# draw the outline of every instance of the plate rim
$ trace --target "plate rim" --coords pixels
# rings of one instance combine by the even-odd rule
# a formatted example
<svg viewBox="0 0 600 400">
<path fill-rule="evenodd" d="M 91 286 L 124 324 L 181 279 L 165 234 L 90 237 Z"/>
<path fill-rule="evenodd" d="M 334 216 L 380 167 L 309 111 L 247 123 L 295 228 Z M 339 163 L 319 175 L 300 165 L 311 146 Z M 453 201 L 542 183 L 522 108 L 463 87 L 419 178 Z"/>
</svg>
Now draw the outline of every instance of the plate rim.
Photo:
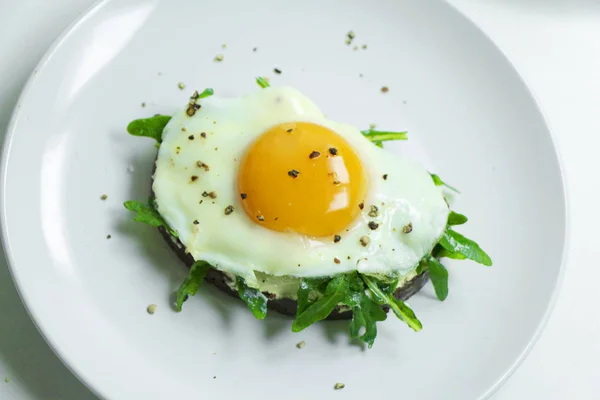
<svg viewBox="0 0 600 400">
<path fill-rule="evenodd" d="M 111 0 L 95 0 L 92 4 L 77 15 L 61 32 L 54 40 L 37 63 L 29 75 L 25 84 L 19 95 L 16 103 L 11 113 L 2 144 L 2 150 L 0 154 L 0 241 L 14 286 L 23 306 L 36 329 L 44 341 L 55 355 L 71 374 L 98 398 L 104 398 L 102 391 L 90 382 L 73 366 L 67 360 L 67 355 L 60 351 L 51 338 L 45 331 L 38 319 L 35 312 L 26 300 L 27 296 L 19 283 L 20 281 L 12 252 L 6 218 L 6 179 L 15 127 L 20 117 L 20 108 L 22 102 L 28 95 L 37 78 L 37 72 L 49 62 L 57 50 L 73 33 L 78 26 L 82 24 Z"/>
<path fill-rule="evenodd" d="M 499 390 L 518 369 L 530 354 L 544 331 L 554 310 L 563 285 L 568 262 L 571 245 L 571 211 L 568 184 L 565 171 L 565 163 L 558 145 L 556 132 L 538 96 L 535 91 L 500 45 L 477 23 L 467 14 L 462 11 L 448 0 L 444 0 L 447 4 L 465 19 L 495 48 L 526 90 L 533 104 L 540 115 L 549 135 L 558 165 L 560 181 L 561 181 L 565 218 L 565 232 L 559 273 L 553 289 L 551 297 L 538 326 L 519 356 L 515 359 L 513 363 L 489 390 L 482 396 L 480 400 L 488 399 Z M 0 197 L 2 193 L 0 188 Z"/>
<path fill-rule="evenodd" d="M 37 80 L 37 72 L 47 65 L 61 45 L 72 36 L 77 28 L 114 0 L 97 0 L 77 15 L 61 32 L 42 56 L 28 77 L 13 109 L 5 133 L 0 158 L 0 239 L 10 274 L 19 297 L 29 317 L 41 336 L 64 366 L 87 388 L 99 398 L 105 398 L 102 388 L 97 387 L 75 366 L 70 364 L 68 354 L 57 346 L 36 317 L 36 312 L 27 300 L 27 295 L 22 288 L 18 271 L 11 248 L 11 242 L 6 219 L 6 178 L 16 126 L 20 118 L 21 103 L 28 95 Z M 450 0 L 439 0 L 479 33 L 499 54 L 509 69 L 522 85 L 539 116 L 549 136 L 557 163 L 564 208 L 564 240 L 562 245 L 559 271 L 549 300 L 538 325 L 519 355 L 489 389 L 481 396 L 480 400 L 488 399 L 502 387 L 529 355 L 543 333 L 554 310 L 563 285 L 571 247 L 571 205 L 565 169 L 565 163 L 558 145 L 556 132 L 536 93 L 504 50 L 482 27 Z"/>
</svg>

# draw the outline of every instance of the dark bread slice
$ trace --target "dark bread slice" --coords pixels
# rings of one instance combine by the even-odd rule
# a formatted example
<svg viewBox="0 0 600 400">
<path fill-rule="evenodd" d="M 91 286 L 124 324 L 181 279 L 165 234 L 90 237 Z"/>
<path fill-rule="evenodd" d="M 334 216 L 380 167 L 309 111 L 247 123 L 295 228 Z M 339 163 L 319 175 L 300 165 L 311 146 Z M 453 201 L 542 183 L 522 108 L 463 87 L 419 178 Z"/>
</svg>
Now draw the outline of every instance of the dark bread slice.
<svg viewBox="0 0 600 400">
<path fill-rule="evenodd" d="M 421 289 L 429 279 L 429 273 L 425 271 L 408 281 L 403 287 L 397 289 L 393 295 L 398 299 L 405 301 Z M 268 308 L 285 315 L 292 316 L 296 316 L 297 302 L 291 299 L 276 299 L 272 293 L 262 292 L 268 299 Z M 178 239 L 169 234 L 165 228 L 161 227 L 159 229 L 164 238 L 171 248 L 184 263 L 190 268 L 195 261 L 190 254 L 185 252 L 185 248 Z M 234 297 L 239 299 L 238 293 L 227 284 L 231 280 L 222 272 L 213 268 L 208 273 L 205 280 L 211 283 L 224 292 Z M 347 310 L 342 312 L 338 306 L 326 319 L 332 320 L 352 319 L 352 312 Z M 383 306 L 384 311 L 389 312 L 389 306 Z"/>
</svg>

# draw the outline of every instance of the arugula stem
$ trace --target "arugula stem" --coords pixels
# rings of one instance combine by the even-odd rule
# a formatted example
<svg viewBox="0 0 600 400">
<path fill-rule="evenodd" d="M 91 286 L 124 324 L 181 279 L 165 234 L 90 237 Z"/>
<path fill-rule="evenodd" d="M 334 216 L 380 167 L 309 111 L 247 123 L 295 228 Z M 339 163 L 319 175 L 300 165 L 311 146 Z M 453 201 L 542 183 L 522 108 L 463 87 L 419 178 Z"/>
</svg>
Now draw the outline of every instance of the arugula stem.
<svg viewBox="0 0 600 400">
<path fill-rule="evenodd" d="M 433 181 L 436 186 L 444 186 L 453 191 L 457 193 L 461 193 L 457 189 L 449 185 L 443 181 L 441 179 L 439 176 L 433 173 L 430 173 L 431 176 Z"/>
<path fill-rule="evenodd" d="M 374 142 L 377 146 L 382 147 L 380 143 L 384 141 L 401 140 L 408 140 L 407 132 L 378 131 L 376 130 L 371 129 L 367 130 L 364 130 L 360 132 L 372 142 Z"/>
</svg>

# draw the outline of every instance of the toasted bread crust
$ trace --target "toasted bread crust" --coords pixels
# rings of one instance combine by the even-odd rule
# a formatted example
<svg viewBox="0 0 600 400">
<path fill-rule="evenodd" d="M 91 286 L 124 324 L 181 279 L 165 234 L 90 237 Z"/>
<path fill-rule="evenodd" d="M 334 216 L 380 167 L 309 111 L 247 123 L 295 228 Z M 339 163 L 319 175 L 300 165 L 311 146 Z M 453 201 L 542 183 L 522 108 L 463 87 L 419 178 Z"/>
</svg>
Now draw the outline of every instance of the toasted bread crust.
<svg viewBox="0 0 600 400">
<path fill-rule="evenodd" d="M 401 300 L 406 300 L 419 291 L 429 279 L 429 275 L 426 270 L 409 281 L 403 286 L 397 289 L 394 294 L 394 297 Z M 292 316 L 296 316 L 297 305 L 297 301 L 290 299 L 276 299 L 274 295 L 267 292 L 262 292 L 269 300 L 267 304 L 268 308 L 285 315 Z M 165 228 L 161 227 L 159 229 L 163 237 L 170 247 L 189 268 L 195 261 L 191 255 L 185 252 L 185 248 L 178 239 L 169 234 Z M 216 269 L 212 268 L 204 279 L 231 296 L 239 299 L 238 293 L 228 285 L 229 279 L 224 273 Z M 352 312 L 347 310 L 341 310 L 337 306 L 326 319 L 331 320 L 346 320 L 352 318 Z M 382 306 L 385 312 L 389 312 L 389 306 Z"/>
</svg>

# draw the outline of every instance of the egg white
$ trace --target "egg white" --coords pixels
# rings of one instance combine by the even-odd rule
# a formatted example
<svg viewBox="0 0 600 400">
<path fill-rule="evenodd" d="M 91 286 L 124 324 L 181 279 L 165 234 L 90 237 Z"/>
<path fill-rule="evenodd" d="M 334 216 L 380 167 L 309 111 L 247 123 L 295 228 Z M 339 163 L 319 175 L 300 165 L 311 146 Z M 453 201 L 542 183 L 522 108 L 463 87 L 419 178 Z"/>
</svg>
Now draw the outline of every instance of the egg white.
<svg viewBox="0 0 600 400">
<path fill-rule="evenodd" d="M 218 269 L 244 278 L 249 286 L 257 286 L 256 271 L 271 275 L 300 277 L 327 276 L 354 270 L 371 274 L 387 274 L 395 270 L 401 275 L 412 273 L 423 256 L 430 252 L 444 231 L 449 211 L 440 188 L 434 185 L 428 172 L 415 161 L 393 155 L 373 145 L 355 127 L 327 120 L 316 105 L 295 89 L 288 87 L 271 87 L 239 98 L 225 99 L 214 97 L 198 100 L 202 107 L 190 118 L 183 109 L 174 115 L 164 130 L 154 173 L 153 189 L 158 209 L 171 228 L 177 231 L 181 242 L 196 260 L 205 260 Z M 340 242 L 333 243 L 332 237 L 313 238 L 293 233 L 276 232 L 263 227 L 251 220 L 244 211 L 236 188 L 238 167 L 249 145 L 272 126 L 282 123 L 301 121 L 315 123 L 326 127 L 343 137 L 352 145 L 362 161 L 368 175 L 368 191 L 361 214 L 350 226 L 338 233 L 342 238 Z M 378 218 L 368 216 L 371 204 L 378 207 Z M 365 235 L 370 238 L 369 246 L 362 246 L 359 239 Z M 378 222 L 379 228 L 373 231 L 367 226 L 370 221 Z M 412 223 L 412 233 L 402 233 L 402 227 Z M 203 192 L 216 192 L 216 198 L 202 197 Z M 196 165 L 198 161 L 209 166 L 208 172 Z M 224 209 L 231 205 L 235 210 L 227 216 Z M 386 180 L 382 179 L 383 173 L 388 175 Z M 199 177 L 193 182 L 191 176 Z"/>
</svg>

